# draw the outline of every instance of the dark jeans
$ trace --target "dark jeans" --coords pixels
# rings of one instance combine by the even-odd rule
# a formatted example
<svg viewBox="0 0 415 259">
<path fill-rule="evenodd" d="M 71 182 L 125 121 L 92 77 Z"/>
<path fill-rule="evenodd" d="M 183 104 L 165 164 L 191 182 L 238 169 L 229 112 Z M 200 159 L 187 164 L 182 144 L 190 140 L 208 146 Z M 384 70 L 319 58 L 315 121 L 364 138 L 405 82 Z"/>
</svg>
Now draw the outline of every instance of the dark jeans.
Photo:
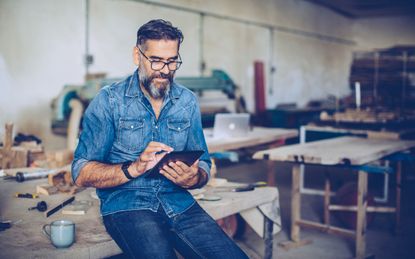
<svg viewBox="0 0 415 259">
<path fill-rule="evenodd" d="M 149 210 L 143 210 L 120 212 L 108 215 L 103 217 L 105 226 L 108 232 L 122 250 L 124 254 L 131 258 L 176 258 L 175 249 L 185 258 L 224 258 L 228 259 L 241 258 L 248 258 L 244 252 L 234 243 L 208 214 L 196 203 L 184 213 L 171 218 L 166 215 L 161 205 L 156 213 Z"/>
</svg>

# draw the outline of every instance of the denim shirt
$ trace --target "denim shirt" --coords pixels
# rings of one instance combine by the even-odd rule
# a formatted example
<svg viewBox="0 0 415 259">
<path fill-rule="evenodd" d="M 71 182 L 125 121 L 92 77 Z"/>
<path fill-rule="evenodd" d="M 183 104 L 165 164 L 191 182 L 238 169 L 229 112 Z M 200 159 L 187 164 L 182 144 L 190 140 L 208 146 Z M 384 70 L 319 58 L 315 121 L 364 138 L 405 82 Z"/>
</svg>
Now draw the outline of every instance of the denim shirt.
<svg viewBox="0 0 415 259">
<path fill-rule="evenodd" d="M 202 128 L 200 109 L 197 99 L 193 92 L 175 82 L 171 84 L 169 94 L 166 96 L 158 119 L 157 119 L 149 101 L 139 86 L 138 71 L 123 81 L 102 88 L 89 105 L 83 117 L 82 130 L 72 165 L 72 176 L 75 182 L 84 164 L 90 161 L 95 161 L 108 164 L 118 164 L 128 161 L 133 161 L 137 159 L 151 141 L 161 142 L 173 147 L 175 151 L 190 150 L 204 150 L 205 152 L 200 159 L 198 166 L 210 175 L 210 168 L 211 164 Z M 121 211 L 148 209 L 156 212 L 159 206 L 162 205 L 168 216 L 172 217 L 179 214 L 189 208 L 195 201 L 189 192 L 162 176 L 154 178 L 140 176 L 116 187 L 97 189 L 97 194 L 101 201 L 101 212 L 103 216 Z M 97 170 L 94 174 L 100 174 Z"/>
</svg>

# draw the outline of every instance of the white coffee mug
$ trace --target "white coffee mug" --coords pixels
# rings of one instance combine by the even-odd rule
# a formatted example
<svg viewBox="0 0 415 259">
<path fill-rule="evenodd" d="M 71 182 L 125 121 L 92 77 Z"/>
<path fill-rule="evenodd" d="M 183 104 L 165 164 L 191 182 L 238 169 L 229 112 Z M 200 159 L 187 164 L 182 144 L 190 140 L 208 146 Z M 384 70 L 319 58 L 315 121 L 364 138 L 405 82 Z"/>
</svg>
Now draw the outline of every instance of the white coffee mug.
<svg viewBox="0 0 415 259">
<path fill-rule="evenodd" d="M 75 223 L 69 220 L 56 220 L 58 221 L 53 221 L 52 223 L 44 225 L 42 229 L 45 235 L 48 236 L 54 246 L 58 248 L 66 248 L 71 246 L 75 241 Z"/>
</svg>

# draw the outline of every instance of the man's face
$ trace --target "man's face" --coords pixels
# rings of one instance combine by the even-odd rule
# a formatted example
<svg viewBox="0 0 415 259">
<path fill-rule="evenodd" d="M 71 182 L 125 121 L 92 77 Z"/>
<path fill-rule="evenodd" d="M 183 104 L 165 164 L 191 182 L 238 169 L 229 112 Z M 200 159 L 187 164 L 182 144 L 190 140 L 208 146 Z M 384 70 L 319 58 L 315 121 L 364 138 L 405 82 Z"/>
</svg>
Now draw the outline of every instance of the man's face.
<svg viewBox="0 0 415 259">
<path fill-rule="evenodd" d="M 151 98 L 158 99 L 163 99 L 170 89 L 170 85 L 173 81 L 175 71 L 170 71 L 166 64 L 161 70 L 157 71 L 153 70 L 150 61 L 157 61 L 170 62 L 178 59 L 178 41 L 170 40 L 147 40 L 140 48 L 143 53 L 142 55 L 137 47 L 134 48 L 134 63 L 139 66 L 139 77 L 141 86 L 147 91 Z"/>
</svg>

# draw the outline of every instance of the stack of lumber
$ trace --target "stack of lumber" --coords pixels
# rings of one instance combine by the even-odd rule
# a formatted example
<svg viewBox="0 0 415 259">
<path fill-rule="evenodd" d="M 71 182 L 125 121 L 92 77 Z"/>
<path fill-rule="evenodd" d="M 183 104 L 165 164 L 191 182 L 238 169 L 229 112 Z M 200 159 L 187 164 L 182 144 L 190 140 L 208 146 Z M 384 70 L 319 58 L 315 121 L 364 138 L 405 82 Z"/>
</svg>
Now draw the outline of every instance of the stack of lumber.
<svg viewBox="0 0 415 259">
<path fill-rule="evenodd" d="M 354 91 L 355 82 L 359 82 L 361 86 L 362 96 L 362 106 L 369 106 L 378 105 L 391 107 L 410 106 L 415 106 L 414 102 L 415 98 L 415 80 L 413 79 L 415 75 L 415 46 L 399 46 L 393 48 L 364 52 L 358 52 L 354 53 L 354 58 L 351 67 L 350 82 L 350 86 Z"/>
</svg>

